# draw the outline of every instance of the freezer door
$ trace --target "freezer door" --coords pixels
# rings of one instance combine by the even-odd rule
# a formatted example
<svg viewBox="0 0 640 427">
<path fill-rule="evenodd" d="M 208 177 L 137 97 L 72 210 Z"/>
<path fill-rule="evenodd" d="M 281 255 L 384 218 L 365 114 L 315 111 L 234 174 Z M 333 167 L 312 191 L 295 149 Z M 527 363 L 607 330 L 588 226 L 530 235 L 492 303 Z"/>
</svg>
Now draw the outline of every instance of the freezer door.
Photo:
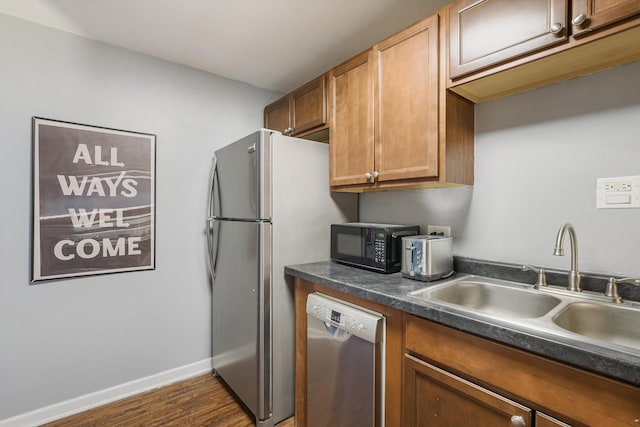
<svg viewBox="0 0 640 427">
<path fill-rule="evenodd" d="M 259 420 L 269 419 L 272 413 L 271 380 L 271 317 L 270 308 L 271 286 L 270 268 L 271 224 L 258 222 L 217 221 L 215 240 L 219 239 L 216 272 L 212 288 L 213 333 L 212 342 L 213 366 L 216 371 Z"/>
<path fill-rule="evenodd" d="M 270 162 L 271 164 L 270 139 L 272 132 L 266 130 L 261 130 L 216 151 L 214 158 L 214 169 L 212 191 L 209 210 L 211 216 L 238 219 L 271 219 L 270 193 L 271 183 Z"/>
</svg>

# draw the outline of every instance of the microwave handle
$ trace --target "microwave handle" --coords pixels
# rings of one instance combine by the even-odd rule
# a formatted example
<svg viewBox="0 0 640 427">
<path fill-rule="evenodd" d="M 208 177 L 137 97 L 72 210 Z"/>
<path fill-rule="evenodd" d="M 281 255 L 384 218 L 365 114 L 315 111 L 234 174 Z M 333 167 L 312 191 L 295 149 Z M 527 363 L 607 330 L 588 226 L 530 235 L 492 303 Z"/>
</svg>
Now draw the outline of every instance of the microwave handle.
<svg viewBox="0 0 640 427">
<path fill-rule="evenodd" d="M 418 234 L 414 231 L 412 231 L 406 230 L 408 231 L 393 232 L 391 236 L 392 236 L 392 238 L 396 239 L 399 237 L 410 236 Z"/>
</svg>

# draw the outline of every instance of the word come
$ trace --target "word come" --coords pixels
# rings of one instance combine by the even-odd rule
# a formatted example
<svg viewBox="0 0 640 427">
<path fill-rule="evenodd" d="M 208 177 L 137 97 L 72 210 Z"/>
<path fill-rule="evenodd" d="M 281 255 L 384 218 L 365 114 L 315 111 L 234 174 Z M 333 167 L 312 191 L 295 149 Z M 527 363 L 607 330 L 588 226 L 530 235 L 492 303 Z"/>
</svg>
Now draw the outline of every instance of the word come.
<svg viewBox="0 0 640 427">
<path fill-rule="evenodd" d="M 140 255 L 141 251 L 139 247 L 141 237 L 136 236 L 132 237 L 121 237 L 114 241 L 108 238 L 104 238 L 100 241 L 93 239 L 85 239 L 81 240 L 77 243 L 68 239 L 58 241 L 54 247 L 54 255 L 58 260 L 67 261 L 73 259 L 77 256 L 84 259 L 91 259 L 98 256 L 107 257 L 112 257 L 130 255 Z"/>
</svg>

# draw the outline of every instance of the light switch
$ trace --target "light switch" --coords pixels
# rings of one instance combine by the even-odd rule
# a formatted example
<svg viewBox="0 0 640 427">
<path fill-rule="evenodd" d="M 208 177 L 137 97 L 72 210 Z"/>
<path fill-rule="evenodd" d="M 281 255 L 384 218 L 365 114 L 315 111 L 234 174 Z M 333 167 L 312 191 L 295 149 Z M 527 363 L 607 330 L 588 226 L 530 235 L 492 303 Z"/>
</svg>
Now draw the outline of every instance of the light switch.
<svg viewBox="0 0 640 427">
<path fill-rule="evenodd" d="M 630 204 L 631 202 L 631 195 L 629 194 L 607 194 L 605 197 L 605 202 L 607 205 L 614 204 Z"/>
<path fill-rule="evenodd" d="M 607 208 L 640 208 L 640 176 L 628 176 L 624 177 L 598 178 L 597 181 L 596 201 L 598 209 Z"/>
</svg>

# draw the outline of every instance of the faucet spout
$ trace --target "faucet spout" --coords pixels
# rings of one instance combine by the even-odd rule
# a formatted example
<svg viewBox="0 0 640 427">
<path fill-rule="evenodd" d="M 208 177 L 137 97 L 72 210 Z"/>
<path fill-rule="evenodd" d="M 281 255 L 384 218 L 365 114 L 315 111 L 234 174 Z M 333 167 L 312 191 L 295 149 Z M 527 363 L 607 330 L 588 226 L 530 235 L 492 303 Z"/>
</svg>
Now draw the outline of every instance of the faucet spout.
<svg viewBox="0 0 640 427">
<path fill-rule="evenodd" d="M 565 223 L 559 230 L 557 235 L 556 244 L 553 253 L 556 256 L 564 256 L 564 236 L 568 233 L 570 238 L 571 250 L 571 269 L 569 273 L 567 290 L 581 292 L 580 281 L 580 274 L 578 268 L 578 252 L 576 232 L 573 226 L 569 223 Z"/>
</svg>

